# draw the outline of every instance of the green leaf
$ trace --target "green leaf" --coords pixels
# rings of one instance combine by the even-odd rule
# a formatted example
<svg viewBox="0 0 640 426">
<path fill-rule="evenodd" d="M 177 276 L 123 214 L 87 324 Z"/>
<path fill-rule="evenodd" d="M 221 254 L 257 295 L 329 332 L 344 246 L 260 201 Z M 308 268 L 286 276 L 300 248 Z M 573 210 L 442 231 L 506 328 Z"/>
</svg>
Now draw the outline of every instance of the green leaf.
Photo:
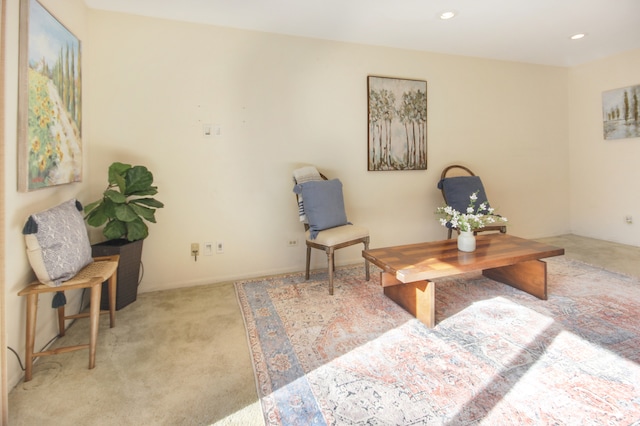
<svg viewBox="0 0 640 426">
<path fill-rule="evenodd" d="M 119 192 L 114 190 L 106 190 L 103 195 L 114 203 L 118 204 L 122 204 L 126 202 L 126 196 Z"/>
<path fill-rule="evenodd" d="M 155 219 L 154 214 L 155 210 L 145 207 L 137 205 L 132 203 L 133 204 L 129 204 L 129 207 L 137 214 L 147 220 L 153 219 L 150 221 L 155 222 Z"/>
<path fill-rule="evenodd" d="M 138 217 L 134 210 L 130 206 L 126 204 L 115 205 L 115 211 L 114 209 L 115 217 L 119 220 L 125 222 L 130 222 L 136 220 Z"/>
<path fill-rule="evenodd" d="M 128 170 L 125 176 L 126 184 L 126 190 L 124 191 L 125 195 L 132 195 L 142 191 L 148 191 L 153 183 L 153 175 L 146 167 L 142 166 L 134 166 Z"/>
<path fill-rule="evenodd" d="M 119 189 L 120 192 L 124 194 L 126 190 L 126 182 L 124 176 L 120 175 L 115 175 L 114 177 L 114 181 L 117 185 Z"/>
<path fill-rule="evenodd" d="M 118 239 L 124 237 L 127 231 L 126 224 L 118 220 L 113 220 L 108 223 L 103 230 L 103 235 L 109 240 Z"/>
<path fill-rule="evenodd" d="M 127 239 L 130 241 L 134 241 L 146 238 L 148 235 L 148 226 L 140 219 L 138 218 L 134 221 L 126 223 L 127 235 Z"/>
<path fill-rule="evenodd" d="M 129 194 L 131 195 L 142 196 L 153 195 L 157 194 L 157 187 L 153 186 L 152 186 L 145 190 L 136 191 L 135 194 Z"/>
<path fill-rule="evenodd" d="M 130 164 L 126 164 L 118 162 L 113 162 L 109 168 L 108 173 L 108 181 L 110 185 L 117 185 L 118 183 L 117 181 L 118 177 L 123 177 L 127 171 L 132 167 Z"/>
<path fill-rule="evenodd" d="M 97 227 L 101 226 L 109 220 L 109 217 L 105 213 L 103 208 L 94 208 L 86 217 L 87 223 L 91 226 Z"/>
<path fill-rule="evenodd" d="M 121 204 L 117 204 L 113 202 L 110 198 L 104 197 L 102 201 L 103 204 L 102 204 L 101 208 L 106 216 L 110 219 L 110 220 L 115 219 L 115 207 Z"/>
<path fill-rule="evenodd" d="M 85 206 L 84 209 L 85 214 L 87 214 L 89 213 L 99 205 L 102 201 L 103 200 L 97 200 Z"/>
<path fill-rule="evenodd" d="M 161 202 L 152 198 L 141 198 L 139 199 L 135 199 L 130 201 L 130 204 L 138 204 L 138 205 L 142 204 L 147 206 L 157 208 L 161 208 L 165 205 Z"/>
</svg>

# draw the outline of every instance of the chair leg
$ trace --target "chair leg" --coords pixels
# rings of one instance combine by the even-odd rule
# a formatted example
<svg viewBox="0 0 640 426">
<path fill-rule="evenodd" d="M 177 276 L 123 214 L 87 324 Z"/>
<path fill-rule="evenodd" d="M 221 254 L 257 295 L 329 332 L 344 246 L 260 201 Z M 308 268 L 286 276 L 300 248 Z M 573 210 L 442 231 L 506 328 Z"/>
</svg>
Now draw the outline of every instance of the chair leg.
<svg viewBox="0 0 640 426">
<path fill-rule="evenodd" d="M 306 269 L 305 280 L 309 280 L 310 268 L 311 248 L 310 246 L 307 246 L 306 259 Z"/>
<path fill-rule="evenodd" d="M 334 251 L 333 247 L 329 247 L 326 249 L 328 266 L 329 284 L 329 294 L 332 295 L 334 294 L 333 280 L 334 274 Z"/>
<path fill-rule="evenodd" d="M 32 377 L 33 355 L 34 351 L 36 326 L 38 299 L 38 293 L 29 293 L 27 296 L 27 310 L 26 333 L 25 356 L 25 382 L 30 381 Z"/>
<path fill-rule="evenodd" d="M 93 369 L 95 366 L 95 362 L 97 342 L 99 322 L 100 311 L 101 289 L 102 283 L 93 285 L 91 288 L 90 307 L 90 333 L 89 356 L 89 369 Z"/>
<path fill-rule="evenodd" d="M 365 260 L 365 269 L 366 281 L 369 281 L 370 279 L 370 267 L 369 262 L 366 258 Z M 364 242 L 364 249 L 367 250 L 369 249 L 369 238 L 366 238 Z"/>
<path fill-rule="evenodd" d="M 116 301 L 117 279 L 117 273 L 115 273 L 109 278 L 108 283 L 109 309 L 110 323 L 110 328 L 115 327 L 115 315 Z"/>
</svg>

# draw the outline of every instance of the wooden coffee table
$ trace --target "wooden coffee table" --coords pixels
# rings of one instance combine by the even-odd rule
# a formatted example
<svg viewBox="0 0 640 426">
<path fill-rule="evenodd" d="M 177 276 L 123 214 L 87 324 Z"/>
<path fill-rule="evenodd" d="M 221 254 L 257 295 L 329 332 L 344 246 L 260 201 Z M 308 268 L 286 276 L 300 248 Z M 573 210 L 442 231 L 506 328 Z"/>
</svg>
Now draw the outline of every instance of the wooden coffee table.
<svg viewBox="0 0 640 426">
<path fill-rule="evenodd" d="M 382 269 L 381 280 L 385 295 L 390 298 L 429 327 L 435 327 L 435 285 L 431 280 L 474 271 L 482 271 L 483 275 L 491 279 L 504 283 L 533 295 L 543 300 L 547 300 L 547 278 L 546 263 L 540 259 L 564 254 L 564 249 L 505 234 L 485 234 L 476 237 L 476 250 L 470 253 L 458 251 L 456 239 L 367 250 L 362 252 L 364 258 Z"/>
</svg>

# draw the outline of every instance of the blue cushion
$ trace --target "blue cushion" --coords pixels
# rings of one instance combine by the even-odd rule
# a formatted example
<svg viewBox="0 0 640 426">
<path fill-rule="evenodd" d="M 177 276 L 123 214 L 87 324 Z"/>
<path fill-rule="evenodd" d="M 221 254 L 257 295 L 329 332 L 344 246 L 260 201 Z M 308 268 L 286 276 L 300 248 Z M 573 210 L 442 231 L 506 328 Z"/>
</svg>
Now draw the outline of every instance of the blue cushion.
<svg viewBox="0 0 640 426">
<path fill-rule="evenodd" d="M 344 204 L 342 188 L 342 183 L 337 179 L 329 180 L 305 182 L 295 186 L 294 192 L 302 194 L 304 201 L 304 212 L 308 219 L 311 239 L 315 239 L 319 231 L 348 224 Z"/>
<path fill-rule="evenodd" d="M 461 213 L 465 213 L 470 203 L 470 196 L 477 191 L 476 210 L 483 202 L 488 210 L 489 205 L 485 191 L 479 176 L 457 176 L 443 179 L 439 182 L 438 187 L 443 190 L 448 205 Z"/>
</svg>

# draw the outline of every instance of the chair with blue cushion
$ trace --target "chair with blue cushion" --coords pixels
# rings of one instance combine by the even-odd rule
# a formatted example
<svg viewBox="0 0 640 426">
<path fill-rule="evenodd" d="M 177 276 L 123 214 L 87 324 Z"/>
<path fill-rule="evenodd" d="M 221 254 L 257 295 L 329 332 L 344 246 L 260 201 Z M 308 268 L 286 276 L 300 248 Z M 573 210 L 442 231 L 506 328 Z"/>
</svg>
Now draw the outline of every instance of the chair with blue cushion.
<svg viewBox="0 0 640 426">
<path fill-rule="evenodd" d="M 300 220 L 304 222 L 307 250 L 305 280 L 309 279 L 311 248 L 325 251 L 327 256 L 329 287 L 329 294 L 333 295 L 334 288 L 333 283 L 335 264 L 335 251 L 342 248 L 362 243 L 366 251 L 369 247 L 369 232 L 367 228 L 354 225 L 347 221 L 343 199 L 342 184 L 338 179 L 329 180 L 313 166 L 309 166 L 294 170 L 294 189 L 298 203 Z M 370 280 L 369 262 L 365 259 L 365 269 L 366 281 Z"/>
<path fill-rule="evenodd" d="M 470 196 L 476 191 L 478 198 L 476 206 L 484 203 L 489 204 L 485 190 L 480 177 L 475 175 L 469 168 L 461 165 L 450 165 L 443 170 L 437 186 L 441 191 L 446 204 L 458 211 L 464 213 L 469 205 L 470 201 Z M 479 232 L 496 231 L 503 233 L 507 232 L 506 222 L 500 220 L 500 216 L 496 214 L 496 223 L 474 231 L 474 235 Z M 452 238 L 452 231 L 457 228 L 448 228 L 448 238 Z"/>
</svg>

